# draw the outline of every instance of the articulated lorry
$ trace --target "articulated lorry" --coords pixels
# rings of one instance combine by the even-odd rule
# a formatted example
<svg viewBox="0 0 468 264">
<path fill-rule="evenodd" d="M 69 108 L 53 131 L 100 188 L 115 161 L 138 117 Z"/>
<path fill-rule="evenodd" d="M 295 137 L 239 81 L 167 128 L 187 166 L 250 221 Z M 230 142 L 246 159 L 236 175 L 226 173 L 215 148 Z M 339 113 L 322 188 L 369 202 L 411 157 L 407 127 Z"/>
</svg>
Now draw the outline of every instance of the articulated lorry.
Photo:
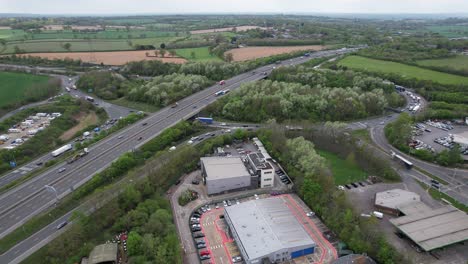
<svg viewBox="0 0 468 264">
<path fill-rule="evenodd" d="M 65 145 L 59 148 L 54 151 L 52 151 L 52 156 L 55 157 L 56 157 L 62 154 L 67 151 L 72 149 L 72 145 L 70 144 L 66 144 L 68 145 Z"/>
<path fill-rule="evenodd" d="M 87 155 L 89 152 L 88 148 L 84 148 L 84 150 L 80 152 L 68 160 L 67 161 L 68 164 L 70 164 L 74 162 Z"/>
</svg>

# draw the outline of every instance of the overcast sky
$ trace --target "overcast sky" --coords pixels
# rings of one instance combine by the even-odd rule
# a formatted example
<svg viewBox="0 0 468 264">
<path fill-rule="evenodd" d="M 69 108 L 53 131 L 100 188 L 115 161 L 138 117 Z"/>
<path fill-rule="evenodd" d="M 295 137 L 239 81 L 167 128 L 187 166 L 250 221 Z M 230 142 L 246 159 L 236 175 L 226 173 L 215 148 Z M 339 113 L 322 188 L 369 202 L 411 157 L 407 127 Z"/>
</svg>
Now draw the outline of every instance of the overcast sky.
<svg viewBox="0 0 468 264">
<path fill-rule="evenodd" d="M 468 12 L 468 0 L 163 0 L 47 0 L 0 0 L 0 13 L 23 13 L 46 14 L 130 14 L 189 13 L 321 13 L 441 13 L 457 13 Z"/>
</svg>

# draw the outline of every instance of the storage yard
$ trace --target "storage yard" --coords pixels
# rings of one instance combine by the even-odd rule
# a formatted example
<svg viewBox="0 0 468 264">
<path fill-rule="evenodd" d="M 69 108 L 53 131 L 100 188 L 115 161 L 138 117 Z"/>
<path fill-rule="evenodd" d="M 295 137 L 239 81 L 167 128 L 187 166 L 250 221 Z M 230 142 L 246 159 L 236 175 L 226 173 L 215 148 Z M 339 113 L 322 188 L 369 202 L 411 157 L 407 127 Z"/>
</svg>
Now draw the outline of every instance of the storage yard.
<svg viewBox="0 0 468 264">
<path fill-rule="evenodd" d="M 22 144 L 37 133 L 43 130 L 50 125 L 50 122 L 56 118 L 61 116 L 61 113 L 50 113 L 52 114 L 44 113 L 37 113 L 36 115 L 28 117 L 28 118 L 18 124 L 14 125 L 9 129 L 7 133 L 0 136 L 0 149 L 7 149 L 11 150 Z"/>
</svg>

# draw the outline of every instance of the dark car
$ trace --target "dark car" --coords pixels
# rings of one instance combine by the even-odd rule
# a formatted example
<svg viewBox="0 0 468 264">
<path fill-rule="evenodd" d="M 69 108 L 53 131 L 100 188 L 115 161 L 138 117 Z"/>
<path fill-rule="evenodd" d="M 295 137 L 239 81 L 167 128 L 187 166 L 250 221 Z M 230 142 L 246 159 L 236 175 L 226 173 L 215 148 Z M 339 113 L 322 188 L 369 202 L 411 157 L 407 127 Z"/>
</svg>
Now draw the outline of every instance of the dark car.
<svg viewBox="0 0 468 264">
<path fill-rule="evenodd" d="M 67 225 L 69 223 L 66 221 L 62 222 L 55 228 L 60 229 Z"/>
<path fill-rule="evenodd" d="M 146 122 L 141 125 L 144 126 L 145 126 L 149 123 Z"/>
<path fill-rule="evenodd" d="M 202 232 L 195 232 L 197 233 L 193 233 L 193 237 L 196 238 L 206 237 L 205 236 Z"/>
<path fill-rule="evenodd" d="M 175 185 L 177 185 L 181 183 L 181 180 L 177 180 L 175 183 Z"/>
<path fill-rule="evenodd" d="M 197 185 L 200 183 L 198 180 L 194 180 L 193 179 L 192 184 Z"/>
<path fill-rule="evenodd" d="M 38 166 L 42 166 L 43 164 L 43 162 L 37 162 L 36 165 Z"/>
<path fill-rule="evenodd" d="M 140 137 L 137 139 L 138 141 L 142 140 L 142 137 Z"/>
<path fill-rule="evenodd" d="M 201 228 L 197 227 L 195 227 L 191 229 L 193 233 L 194 232 L 198 232 L 201 231 Z"/>
</svg>

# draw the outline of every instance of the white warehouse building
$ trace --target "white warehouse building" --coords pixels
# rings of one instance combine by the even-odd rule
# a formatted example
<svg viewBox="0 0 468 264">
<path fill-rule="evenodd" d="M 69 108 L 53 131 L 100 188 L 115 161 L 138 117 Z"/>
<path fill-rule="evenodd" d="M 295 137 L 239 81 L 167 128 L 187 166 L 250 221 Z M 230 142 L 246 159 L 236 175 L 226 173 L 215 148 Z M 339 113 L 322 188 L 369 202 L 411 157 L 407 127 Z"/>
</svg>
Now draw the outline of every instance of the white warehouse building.
<svg viewBox="0 0 468 264">
<path fill-rule="evenodd" d="M 201 157 L 201 168 L 208 195 L 221 193 L 234 190 L 248 189 L 251 185 L 251 176 L 240 157 Z"/>
<path fill-rule="evenodd" d="M 233 237 L 246 264 L 260 264 L 267 260 L 272 263 L 281 262 L 314 253 L 316 245 L 303 226 L 296 218 L 289 208 L 285 201 L 278 197 L 272 197 L 264 199 L 254 200 L 223 208 L 225 212 L 224 216 Z"/>
</svg>

